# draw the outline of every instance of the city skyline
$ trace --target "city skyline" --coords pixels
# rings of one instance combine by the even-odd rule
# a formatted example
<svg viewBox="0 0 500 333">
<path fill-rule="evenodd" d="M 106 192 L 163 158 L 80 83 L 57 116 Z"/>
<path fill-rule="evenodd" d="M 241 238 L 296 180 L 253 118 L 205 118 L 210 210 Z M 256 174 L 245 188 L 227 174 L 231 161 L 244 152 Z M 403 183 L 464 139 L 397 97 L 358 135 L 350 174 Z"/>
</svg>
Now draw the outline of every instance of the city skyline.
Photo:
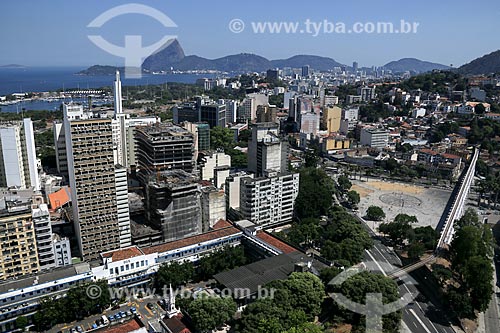
<svg viewBox="0 0 500 333">
<path fill-rule="evenodd" d="M 88 66 L 96 64 L 122 66 L 124 59 L 109 54 L 94 45 L 86 36 L 98 33 L 111 43 L 123 45 L 124 35 L 142 35 L 144 45 L 153 44 L 166 34 L 177 36 L 187 55 L 196 55 L 211 59 L 239 53 L 254 53 L 270 59 L 284 59 L 300 53 L 330 57 L 343 64 L 350 65 L 356 60 L 361 67 L 381 66 L 391 61 L 403 58 L 415 58 L 457 67 L 485 54 L 495 51 L 499 47 L 489 42 L 494 40 L 494 22 L 500 11 L 500 4 L 489 0 L 482 2 L 483 6 L 462 1 L 450 3 L 432 3 L 428 1 L 401 6 L 393 0 L 365 4 L 360 8 L 357 4 L 321 2 L 314 7 L 302 4 L 255 2 L 251 4 L 234 4 L 224 0 L 216 3 L 196 3 L 191 0 L 180 3 L 145 1 L 137 2 L 155 8 L 173 20 L 178 27 L 168 29 L 152 18 L 143 15 L 129 14 L 111 19 L 100 28 L 87 28 L 90 22 L 108 9 L 130 3 L 126 1 L 88 2 L 83 3 L 55 1 L 41 3 L 33 1 L 2 3 L 4 9 L 0 16 L 4 28 L 0 32 L 0 37 L 8 47 L 0 56 L 0 65 L 15 63 L 28 66 Z M 298 22 L 303 28 L 308 20 L 319 24 L 326 20 L 335 24 L 344 22 L 348 27 L 357 22 L 391 22 L 398 26 L 400 20 L 418 24 L 418 31 L 410 34 L 326 33 L 322 28 L 319 34 L 301 33 L 301 28 L 295 33 L 257 33 L 251 29 L 254 22 L 263 23 Z M 245 21 L 246 29 L 240 33 L 231 32 L 229 24 L 236 19 Z M 463 42 L 474 40 L 473 46 L 463 47 Z M 443 17 L 454 17 L 443 24 Z"/>
</svg>

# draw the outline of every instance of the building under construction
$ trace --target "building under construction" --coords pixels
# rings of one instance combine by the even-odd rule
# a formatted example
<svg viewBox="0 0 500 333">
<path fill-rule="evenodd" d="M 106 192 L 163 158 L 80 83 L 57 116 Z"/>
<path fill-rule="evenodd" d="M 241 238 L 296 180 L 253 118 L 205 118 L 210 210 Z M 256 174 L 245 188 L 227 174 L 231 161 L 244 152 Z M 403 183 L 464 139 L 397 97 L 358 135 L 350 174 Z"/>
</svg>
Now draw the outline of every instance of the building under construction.
<svg viewBox="0 0 500 333">
<path fill-rule="evenodd" d="M 172 170 L 182 170 L 191 173 L 195 167 L 194 150 L 194 136 L 184 128 L 168 123 L 158 123 L 153 125 L 141 127 L 137 127 L 135 132 L 136 146 L 136 154 L 138 170 L 138 177 L 142 184 L 146 185 L 152 175 L 156 175 L 163 171 Z"/>
<path fill-rule="evenodd" d="M 150 177 L 148 182 L 145 187 L 145 191 L 146 215 L 149 222 L 154 228 L 162 230 L 163 238 L 163 242 L 169 242 L 198 234 L 202 232 L 201 203 L 200 198 L 201 194 L 200 187 L 196 178 L 183 170 L 162 171 L 156 175 Z"/>
</svg>

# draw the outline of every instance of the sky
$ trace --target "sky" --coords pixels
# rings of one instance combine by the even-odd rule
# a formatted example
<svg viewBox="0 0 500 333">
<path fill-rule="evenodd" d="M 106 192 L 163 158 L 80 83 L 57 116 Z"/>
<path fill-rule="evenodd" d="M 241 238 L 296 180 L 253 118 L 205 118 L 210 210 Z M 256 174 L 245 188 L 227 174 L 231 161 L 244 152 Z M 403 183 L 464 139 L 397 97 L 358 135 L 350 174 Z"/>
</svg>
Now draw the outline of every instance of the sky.
<svg viewBox="0 0 500 333">
<path fill-rule="evenodd" d="M 330 57 L 341 63 L 350 65 L 355 60 L 362 66 L 380 66 L 390 61 L 408 57 L 450 65 L 459 66 L 485 54 L 500 49 L 498 18 L 500 14 L 500 1 L 496 0 L 439 0 L 406 1 L 402 0 L 320 0 L 310 1 L 254 0 L 250 1 L 228 0 L 172 0 L 150 1 L 87 0 L 83 1 L 65 0 L 1 0 L 0 5 L 0 65 L 15 63 L 28 66 L 88 66 L 96 64 L 124 66 L 124 57 L 109 54 L 89 40 L 88 35 L 99 35 L 109 42 L 118 46 L 124 46 L 125 35 L 141 35 L 143 46 L 153 44 L 166 35 L 176 36 L 187 55 L 196 55 L 211 59 L 239 53 L 254 53 L 270 59 L 284 59 L 300 53 Z M 322 28 L 325 21 L 334 24 L 342 31 L 342 23 L 348 30 L 355 22 L 391 22 L 398 28 L 401 20 L 418 23 L 417 33 L 401 34 L 354 34 L 330 33 Z M 109 9 L 131 3 L 145 4 L 161 12 L 170 18 L 177 26 L 167 28 L 154 18 L 136 13 L 125 14 L 110 19 L 100 27 L 88 27 L 90 22 Z M 252 22 L 296 22 L 300 25 L 296 33 L 257 33 L 252 30 Z M 228 26 L 235 18 L 244 22 L 244 30 L 239 33 L 232 32 Z M 317 35 L 305 32 L 307 19 L 319 28 Z M 239 22 L 233 27 L 241 29 Z M 310 31 L 314 32 L 314 26 L 310 25 Z"/>
</svg>

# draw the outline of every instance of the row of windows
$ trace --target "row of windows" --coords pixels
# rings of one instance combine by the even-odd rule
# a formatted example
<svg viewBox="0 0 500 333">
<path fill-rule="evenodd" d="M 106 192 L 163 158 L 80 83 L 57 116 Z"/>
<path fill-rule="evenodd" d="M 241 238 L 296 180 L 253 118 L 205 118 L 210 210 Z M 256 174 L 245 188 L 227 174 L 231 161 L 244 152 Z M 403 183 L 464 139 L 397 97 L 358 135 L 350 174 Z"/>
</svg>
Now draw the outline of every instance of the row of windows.
<svg viewBox="0 0 500 333">
<path fill-rule="evenodd" d="M 140 262 L 127 264 L 125 265 L 121 265 L 120 267 L 116 267 L 114 268 L 114 272 L 115 274 L 119 274 L 119 272 L 122 272 L 127 271 L 132 269 L 141 267 L 148 266 L 148 260 L 141 260 Z M 110 274 L 113 274 L 113 268 L 110 268 L 109 271 Z"/>
</svg>

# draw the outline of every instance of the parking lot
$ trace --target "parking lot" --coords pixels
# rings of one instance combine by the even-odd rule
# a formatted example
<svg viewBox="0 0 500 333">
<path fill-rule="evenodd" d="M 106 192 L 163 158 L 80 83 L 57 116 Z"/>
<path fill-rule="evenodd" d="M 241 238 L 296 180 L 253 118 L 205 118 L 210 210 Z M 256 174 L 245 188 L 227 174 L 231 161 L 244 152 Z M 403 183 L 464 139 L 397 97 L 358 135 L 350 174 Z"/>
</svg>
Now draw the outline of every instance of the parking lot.
<svg viewBox="0 0 500 333">
<path fill-rule="evenodd" d="M 137 316 L 145 323 L 146 327 L 151 319 L 156 322 L 163 316 L 164 311 L 157 302 L 161 299 L 151 297 L 149 298 L 141 299 L 124 304 L 105 311 L 101 314 L 92 316 L 80 321 L 67 324 L 61 324 L 56 326 L 49 331 L 51 333 L 56 333 L 61 332 L 65 333 L 70 332 L 88 332 L 97 331 L 105 327 L 111 327 L 128 321 Z M 102 318 L 103 314 L 107 318 L 108 322 L 102 322 Z"/>
</svg>

